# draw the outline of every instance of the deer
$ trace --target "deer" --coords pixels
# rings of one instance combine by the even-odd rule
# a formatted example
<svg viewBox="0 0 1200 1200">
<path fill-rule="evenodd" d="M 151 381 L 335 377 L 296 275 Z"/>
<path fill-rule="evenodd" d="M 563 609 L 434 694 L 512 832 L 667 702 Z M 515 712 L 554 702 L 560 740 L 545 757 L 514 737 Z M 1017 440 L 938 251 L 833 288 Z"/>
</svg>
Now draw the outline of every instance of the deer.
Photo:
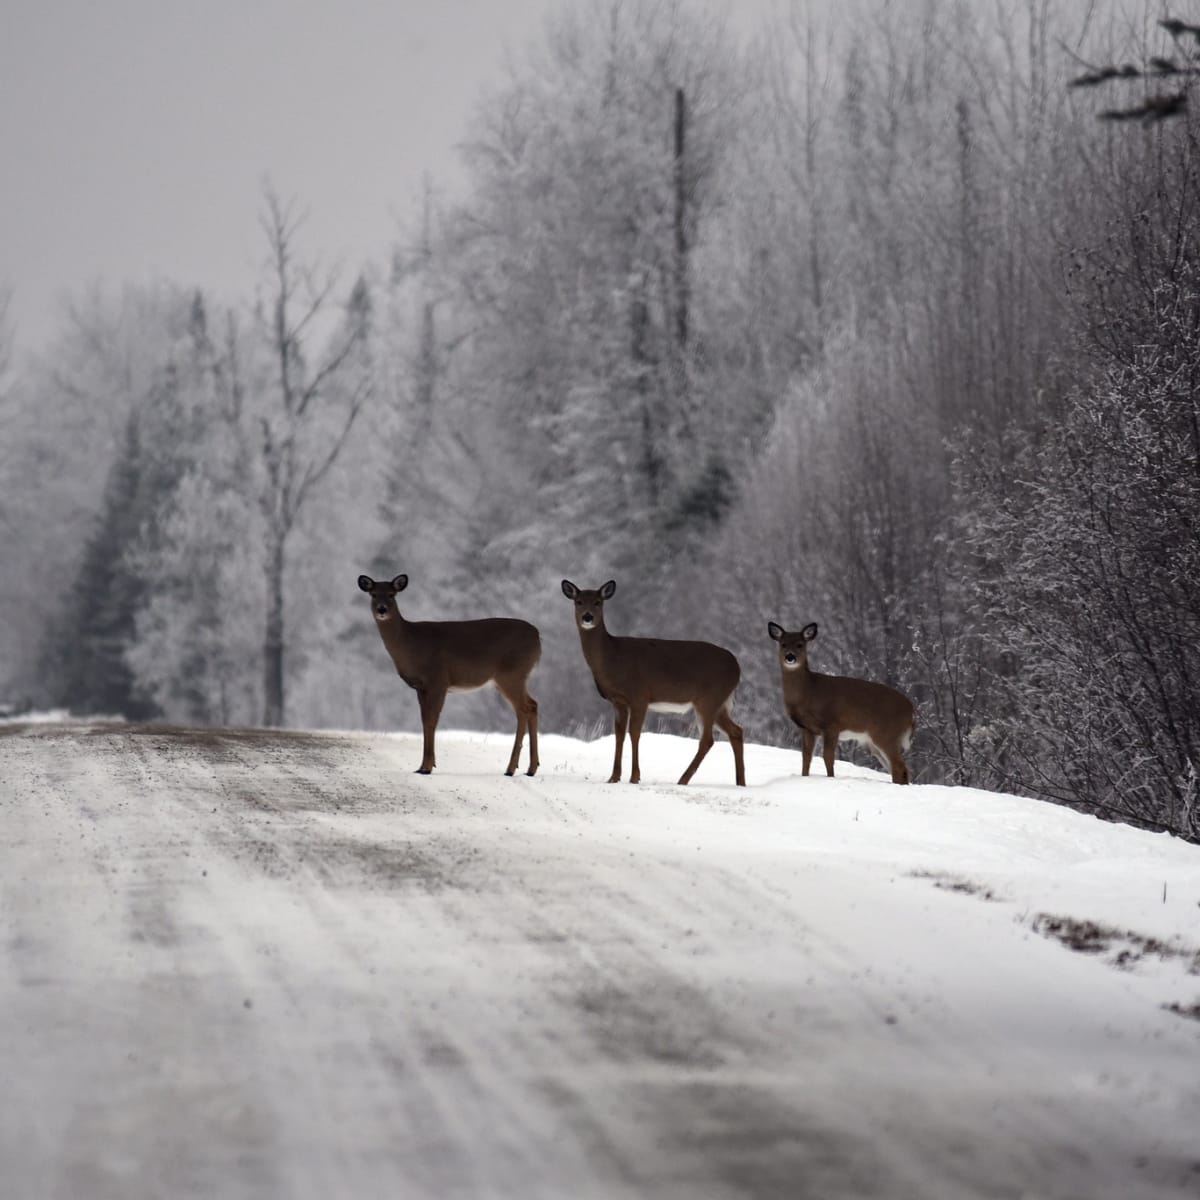
<svg viewBox="0 0 1200 1200">
<path fill-rule="evenodd" d="M 617 585 L 612 579 L 596 590 L 581 589 L 565 578 L 561 585 L 563 593 L 575 603 L 574 613 L 583 652 L 600 696 L 613 706 L 615 742 L 614 766 L 609 783 L 621 782 L 624 738 L 628 728 L 633 756 L 629 783 L 640 783 L 639 740 L 647 710 L 678 713 L 694 712 L 702 730 L 697 752 L 678 782 L 686 786 L 712 747 L 714 723 L 726 733 L 734 750 L 736 786 L 745 786 L 743 729 L 731 717 L 732 698 L 740 678 L 739 660 L 728 650 L 709 642 L 614 636 L 605 627 L 604 603 L 613 597 Z"/>
<path fill-rule="evenodd" d="M 389 581 L 376 581 L 366 575 L 358 576 L 358 588 L 369 594 L 372 614 L 383 642 L 401 679 L 417 692 L 423 731 L 423 756 L 417 774 L 430 774 L 436 765 L 434 742 L 437 725 L 447 693 L 479 689 L 491 681 L 513 708 L 517 721 L 515 741 L 505 775 L 512 776 L 517 770 L 525 732 L 529 733 L 529 776 L 535 776 L 539 763 L 537 743 L 538 704 L 528 692 L 527 679 L 541 656 L 539 629 L 524 620 L 500 617 L 455 621 L 407 621 L 400 612 L 396 598 L 408 585 L 408 576 L 402 573 Z"/>
<path fill-rule="evenodd" d="M 802 741 L 802 776 L 808 776 L 817 735 L 821 735 L 823 756 L 828 776 L 833 777 L 835 751 L 839 740 L 853 741 L 870 749 L 896 784 L 908 784 L 911 776 L 903 754 L 908 750 L 915 723 L 915 707 L 908 697 L 885 684 L 854 677 L 826 675 L 811 670 L 808 663 L 808 646 L 817 636 L 818 624 L 808 623 L 798 632 L 789 632 L 773 621 L 767 623 L 769 636 L 778 644 L 785 706 L 788 716 L 800 728 Z"/>
</svg>

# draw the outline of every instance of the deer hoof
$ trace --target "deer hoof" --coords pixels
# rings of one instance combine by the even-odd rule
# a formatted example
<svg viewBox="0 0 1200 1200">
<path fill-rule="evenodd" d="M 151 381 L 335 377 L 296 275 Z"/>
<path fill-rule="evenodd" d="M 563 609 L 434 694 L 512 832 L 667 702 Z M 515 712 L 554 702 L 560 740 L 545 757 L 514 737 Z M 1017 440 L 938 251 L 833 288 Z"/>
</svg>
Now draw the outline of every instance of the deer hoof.
<svg viewBox="0 0 1200 1200">
<path fill-rule="evenodd" d="M 430 775 L 432 772 L 432 768 L 423 766 L 417 769 L 415 773 L 423 775 Z"/>
</svg>

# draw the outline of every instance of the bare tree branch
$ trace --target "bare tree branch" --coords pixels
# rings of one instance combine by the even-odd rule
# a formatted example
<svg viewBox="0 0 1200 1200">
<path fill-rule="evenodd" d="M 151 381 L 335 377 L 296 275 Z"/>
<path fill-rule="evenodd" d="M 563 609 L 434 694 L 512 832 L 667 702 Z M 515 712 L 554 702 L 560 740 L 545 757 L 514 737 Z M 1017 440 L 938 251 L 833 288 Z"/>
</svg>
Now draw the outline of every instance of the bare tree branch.
<svg viewBox="0 0 1200 1200">
<path fill-rule="evenodd" d="M 1181 79 L 1186 81 L 1180 90 L 1147 96 L 1141 103 L 1105 109 L 1097 113 L 1097 119 L 1116 122 L 1137 120 L 1145 124 L 1153 124 L 1185 113 L 1189 100 L 1188 87 L 1191 79 L 1200 73 L 1200 27 L 1168 16 L 1157 23 L 1172 37 L 1183 61 L 1160 55 L 1150 55 L 1142 67 L 1132 63 L 1095 65 L 1087 62 L 1063 43 L 1058 43 L 1070 57 L 1085 67 L 1085 71 L 1068 82 L 1068 88 L 1088 88 L 1106 85 L 1113 81 Z"/>
</svg>

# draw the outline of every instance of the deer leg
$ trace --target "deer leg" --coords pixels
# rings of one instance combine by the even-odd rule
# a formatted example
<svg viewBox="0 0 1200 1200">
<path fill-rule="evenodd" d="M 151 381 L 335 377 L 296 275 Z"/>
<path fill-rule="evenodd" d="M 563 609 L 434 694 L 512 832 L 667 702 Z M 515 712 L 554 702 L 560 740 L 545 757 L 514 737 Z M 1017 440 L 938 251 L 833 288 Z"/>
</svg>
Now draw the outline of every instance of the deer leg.
<svg viewBox="0 0 1200 1200">
<path fill-rule="evenodd" d="M 816 735 L 807 728 L 801 727 L 802 753 L 802 776 L 808 776 L 815 747 Z"/>
<path fill-rule="evenodd" d="M 639 744 L 640 735 L 647 710 L 645 706 L 631 706 L 629 727 L 631 746 L 631 773 L 629 782 L 635 784 L 640 783 Z"/>
<path fill-rule="evenodd" d="M 732 746 L 735 760 L 735 780 L 737 786 L 746 786 L 744 764 L 744 736 L 742 727 L 734 721 L 728 707 L 724 707 L 717 715 L 715 719 L 718 726 L 726 733 Z"/>
<path fill-rule="evenodd" d="M 712 731 L 713 725 L 713 717 L 704 715 L 702 730 L 697 753 L 679 780 L 679 785 L 686 785 L 700 765 L 713 745 L 714 740 Z"/>
<path fill-rule="evenodd" d="M 517 725 L 512 752 L 505 773 L 506 777 L 514 775 L 519 764 L 520 751 L 523 743 L 527 725 L 527 718 L 522 707 L 516 707 L 514 711 L 517 719 Z"/>
<path fill-rule="evenodd" d="M 539 764 L 537 741 L 538 711 L 537 702 L 526 691 L 524 702 L 530 741 L 529 752 L 529 766 L 526 774 L 531 777 L 535 775 Z"/>
<path fill-rule="evenodd" d="M 528 776 L 535 775 L 539 762 L 537 744 L 537 702 L 529 695 L 525 678 L 496 680 L 496 685 L 511 705 L 517 720 L 517 729 L 512 753 L 505 774 L 511 776 L 518 770 L 520 751 L 527 730 L 530 740 L 530 750 Z"/>
<path fill-rule="evenodd" d="M 422 761 L 417 773 L 430 774 L 436 765 L 434 749 L 434 736 L 446 694 L 446 688 L 444 687 L 417 690 L 423 729 L 423 754 Z"/>
<path fill-rule="evenodd" d="M 879 765 L 882 770 L 891 770 L 891 763 L 890 754 L 883 749 L 879 744 L 872 739 L 868 738 L 866 745 Z"/>
<path fill-rule="evenodd" d="M 610 783 L 619 782 L 621 777 L 622 757 L 624 742 L 629 716 L 629 708 L 614 702 L 613 706 L 614 716 L 614 726 L 615 748 L 613 771 L 608 781 Z"/>
<path fill-rule="evenodd" d="M 899 748 L 891 748 L 887 753 L 893 783 L 897 784 L 906 785 L 910 782 L 910 772 Z"/>
<path fill-rule="evenodd" d="M 509 762 L 505 771 L 505 776 L 511 776 L 516 772 L 527 725 L 527 715 L 524 703 L 524 686 L 514 686 L 512 681 L 496 679 L 494 684 L 512 707 L 517 722 L 515 738 Z"/>
<path fill-rule="evenodd" d="M 838 730 L 827 728 L 822 731 L 822 753 L 828 776 L 832 777 L 834 773 L 834 762 L 838 739 Z"/>
<path fill-rule="evenodd" d="M 909 773 L 898 744 L 893 741 L 890 745 L 883 746 L 871 738 L 866 744 L 882 769 L 890 772 L 893 783 L 904 784 L 909 783 Z"/>
</svg>

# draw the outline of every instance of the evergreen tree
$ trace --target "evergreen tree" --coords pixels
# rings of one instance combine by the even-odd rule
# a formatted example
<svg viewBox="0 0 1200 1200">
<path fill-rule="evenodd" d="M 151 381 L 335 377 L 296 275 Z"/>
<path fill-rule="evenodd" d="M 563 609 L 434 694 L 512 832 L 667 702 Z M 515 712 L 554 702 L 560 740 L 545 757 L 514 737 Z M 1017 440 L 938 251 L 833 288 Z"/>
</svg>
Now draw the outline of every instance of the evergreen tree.
<svg viewBox="0 0 1200 1200">
<path fill-rule="evenodd" d="M 137 537 L 146 491 L 147 465 L 140 432 L 141 414 L 135 411 L 128 418 L 122 447 L 110 471 L 95 529 L 84 547 L 79 569 L 69 584 L 69 593 L 46 637 L 43 654 L 43 673 L 50 682 L 50 701 L 83 715 L 113 715 L 142 720 L 157 714 L 156 706 L 138 687 L 125 657 L 133 642 L 137 609 L 143 598 L 143 583 L 129 566 L 126 553 Z"/>
</svg>

